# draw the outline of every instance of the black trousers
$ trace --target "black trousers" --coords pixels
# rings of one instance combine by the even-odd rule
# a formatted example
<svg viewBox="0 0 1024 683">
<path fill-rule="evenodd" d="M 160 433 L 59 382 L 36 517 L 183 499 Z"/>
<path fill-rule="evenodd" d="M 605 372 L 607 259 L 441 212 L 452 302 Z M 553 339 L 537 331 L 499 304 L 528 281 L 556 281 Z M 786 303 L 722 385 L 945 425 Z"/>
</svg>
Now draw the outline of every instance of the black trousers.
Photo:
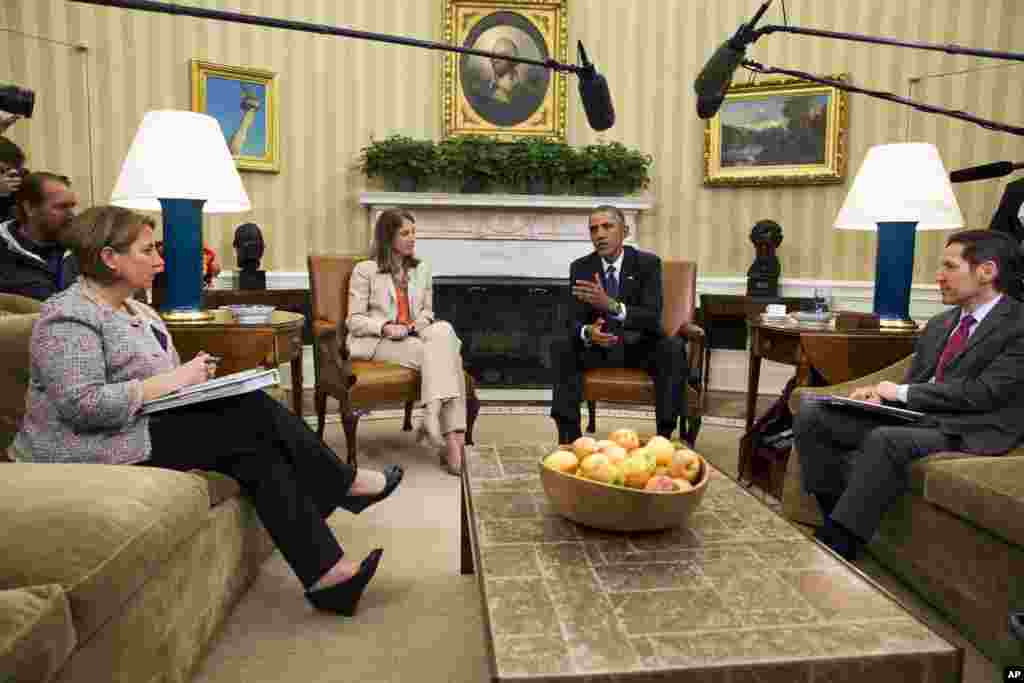
<svg viewBox="0 0 1024 683">
<path fill-rule="evenodd" d="M 355 478 L 355 470 L 336 456 L 299 417 L 261 390 L 237 396 L 194 404 L 155 414 L 150 417 L 151 458 L 144 464 L 178 470 L 203 469 L 223 473 L 238 481 L 244 494 L 250 498 L 262 523 L 303 585 L 308 589 L 343 556 L 343 550 L 325 521 L 345 496 Z"/>
<path fill-rule="evenodd" d="M 573 440 L 581 434 L 579 409 L 583 393 L 582 375 L 586 369 L 608 367 L 628 367 L 645 369 L 654 380 L 656 400 L 656 421 L 657 433 L 668 438 L 679 423 L 686 418 L 685 384 L 688 380 L 688 365 L 684 341 L 677 337 L 663 337 L 658 339 L 604 349 L 597 346 L 585 347 L 582 342 L 559 339 L 553 342 L 551 349 L 552 371 L 554 378 L 551 415 L 558 425 L 560 439 Z"/>
<path fill-rule="evenodd" d="M 877 530 L 885 512 L 908 487 L 908 468 L 916 460 L 936 452 L 961 450 L 961 438 L 957 435 L 944 434 L 937 427 L 917 426 L 881 416 L 830 406 L 811 400 L 802 403 L 794 422 L 794 437 L 799 456 L 803 488 L 810 493 L 839 497 L 830 517 L 865 541 L 869 541 Z"/>
</svg>

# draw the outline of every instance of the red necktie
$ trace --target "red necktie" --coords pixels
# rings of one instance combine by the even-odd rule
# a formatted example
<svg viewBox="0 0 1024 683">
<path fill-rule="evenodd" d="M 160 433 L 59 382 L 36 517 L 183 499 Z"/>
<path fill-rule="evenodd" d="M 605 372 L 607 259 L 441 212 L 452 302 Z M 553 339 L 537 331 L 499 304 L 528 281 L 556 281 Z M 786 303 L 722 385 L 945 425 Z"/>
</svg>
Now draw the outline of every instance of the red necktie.
<svg viewBox="0 0 1024 683">
<path fill-rule="evenodd" d="M 971 326 L 975 323 L 975 319 L 969 314 L 962 317 L 957 328 L 947 341 L 938 362 L 935 374 L 935 380 L 939 382 L 943 381 L 944 369 L 948 362 L 965 348 L 968 339 Z"/>
</svg>

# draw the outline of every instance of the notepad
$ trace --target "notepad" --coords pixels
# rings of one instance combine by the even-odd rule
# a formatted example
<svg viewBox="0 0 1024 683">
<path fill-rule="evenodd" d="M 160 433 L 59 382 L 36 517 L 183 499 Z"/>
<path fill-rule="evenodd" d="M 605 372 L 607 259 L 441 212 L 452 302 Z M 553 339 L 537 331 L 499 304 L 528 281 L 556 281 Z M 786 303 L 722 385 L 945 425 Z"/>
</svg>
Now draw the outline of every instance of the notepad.
<svg viewBox="0 0 1024 683">
<path fill-rule="evenodd" d="M 897 418 L 909 422 L 917 421 L 925 417 L 925 413 L 878 403 L 853 399 L 846 397 L 832 395 L 830 396 L 823 396 L 820 400 L 829 405 L 849 408 Z"/>
<path fill-rule="evenodd" d="M 279 370 L 258 368 L 238 372 L 179 389 L 159 398 L 144 402 L 141 411 L 143 415 L 182 406 L 247 393 L 280 383 Z"/>
</svg>

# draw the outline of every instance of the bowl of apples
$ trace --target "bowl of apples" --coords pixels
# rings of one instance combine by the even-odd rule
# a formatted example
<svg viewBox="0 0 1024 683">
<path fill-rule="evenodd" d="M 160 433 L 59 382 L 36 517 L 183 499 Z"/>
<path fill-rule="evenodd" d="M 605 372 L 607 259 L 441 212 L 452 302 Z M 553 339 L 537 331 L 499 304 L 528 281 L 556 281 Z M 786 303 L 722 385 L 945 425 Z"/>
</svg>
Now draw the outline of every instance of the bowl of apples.
<svg viewBox="0 0 1024 683">
<path fill-rule="evenodd" d="M 607 439 L 599 440 L 585 436 L 548 454 L 539 463 L 542 485 L 554 511 L 580 524 L 604 530 L 623 532 L 660 530 L 684 525 L 703 497 L 709 482 L 709 468 L 703 457 L 691 449 L 660 436 L 651 437 L 643 444 L 634 429 L 619 429 L 610 433 Z"/>
</svg>

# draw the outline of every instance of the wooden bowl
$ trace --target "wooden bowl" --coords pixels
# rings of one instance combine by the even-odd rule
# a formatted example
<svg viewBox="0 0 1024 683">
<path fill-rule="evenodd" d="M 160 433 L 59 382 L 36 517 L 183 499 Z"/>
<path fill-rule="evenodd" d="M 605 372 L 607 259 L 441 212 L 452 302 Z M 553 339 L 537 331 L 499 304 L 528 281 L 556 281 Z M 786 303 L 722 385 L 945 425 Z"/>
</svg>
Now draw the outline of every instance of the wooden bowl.
<svg viewBox="0 0 1024 683">
<path fill-rule="evenodd" d="M 543 461 L 539 462 L 540 476 L 545 493 L 556 512 L 579 524 L 603 530 L 622 532 L 661 530 L 685 525 L 690 515 L 698 506 L 708 486 L 710 468 L 702 456 L 700 477 L 691 490 L 683 492 L 662 493 L 615 486 L 563 473 L 544 466 Z"/>
</svg>

